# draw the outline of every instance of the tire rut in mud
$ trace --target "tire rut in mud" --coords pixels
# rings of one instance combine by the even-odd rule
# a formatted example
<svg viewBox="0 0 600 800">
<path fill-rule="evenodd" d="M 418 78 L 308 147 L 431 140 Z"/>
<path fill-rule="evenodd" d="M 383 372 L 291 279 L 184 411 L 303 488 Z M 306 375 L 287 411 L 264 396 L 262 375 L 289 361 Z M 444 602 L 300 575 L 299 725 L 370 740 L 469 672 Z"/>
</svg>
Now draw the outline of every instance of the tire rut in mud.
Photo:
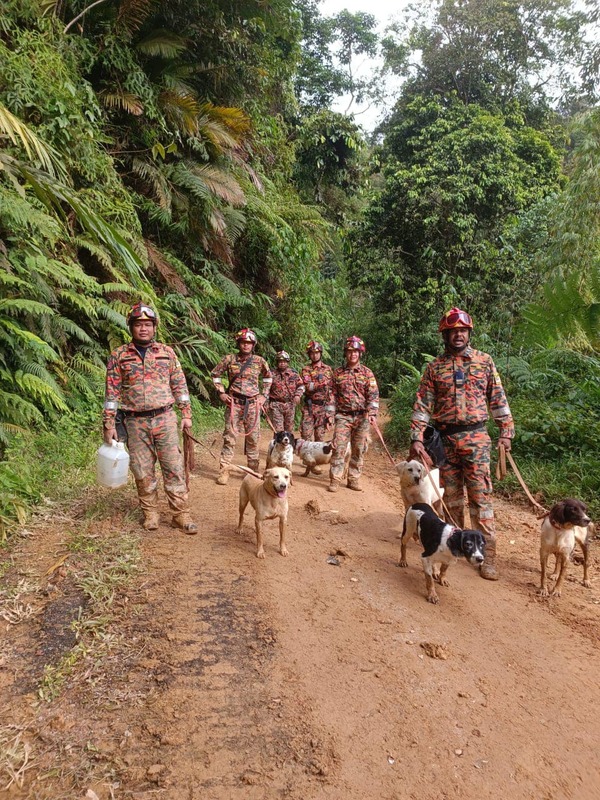
<svg viewBox="0 0 600 800">
<path fill-rule="evenodd" d="M 143 615 L 147 620 L 145 656 L 137 666 L 147 680 L 153 673 L 155 689 L 149 692 L 148 702 L 138 709 L 134 748 L 125 760 L 129 763 L 123 787 L 142 795 L 160 786 L 164 798 L 261 798 L 268 786 L 269 796 L 303 797 L 308 783 L 326 781 L 336 757 L 313 730 L 309 705 L 296 695 L 293 674 L 283 678 L 289 689 L 282 690 L 282 678 L 273 680 L 277 657 L 277 638 L 266 616 L 265 605 L 258 600 L 256 583 L 249 576 L 224 574 L 222 568 L 209 569 L 205 566 L 182 575 L 177 586 L 170 585 L 163 598 L 152 598 Z"/>
</svg>

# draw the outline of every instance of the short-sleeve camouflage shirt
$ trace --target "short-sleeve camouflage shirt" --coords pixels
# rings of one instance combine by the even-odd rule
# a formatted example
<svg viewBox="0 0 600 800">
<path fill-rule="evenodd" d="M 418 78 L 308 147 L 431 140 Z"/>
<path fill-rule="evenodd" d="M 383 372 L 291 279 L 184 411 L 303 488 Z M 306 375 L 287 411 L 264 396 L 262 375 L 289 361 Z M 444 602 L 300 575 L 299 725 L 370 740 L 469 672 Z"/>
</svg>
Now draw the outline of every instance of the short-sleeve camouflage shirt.
<svg viewBox="0 0 600 800">
<path fill-rule="evenodd" d="M 333 402 L 333 371 L 332 367 L 321 362 L 316 365 L 310 364 L 303 367 L 301 371 L 301 378 L 305 387 L 306 396 L 309 400 L 321 403 L 326 403 Z"/>
<path fill-rule="evenodd" d="M 270 400 L 278 402 L 289 402 L 301 397 L 304 392 L 304 385 L 300 377 L 296 371 L 288 367 L 287 369 L 282 372 L 277 368 L 273 373 L 273 381 L 270 392 Z"/>
</svg>

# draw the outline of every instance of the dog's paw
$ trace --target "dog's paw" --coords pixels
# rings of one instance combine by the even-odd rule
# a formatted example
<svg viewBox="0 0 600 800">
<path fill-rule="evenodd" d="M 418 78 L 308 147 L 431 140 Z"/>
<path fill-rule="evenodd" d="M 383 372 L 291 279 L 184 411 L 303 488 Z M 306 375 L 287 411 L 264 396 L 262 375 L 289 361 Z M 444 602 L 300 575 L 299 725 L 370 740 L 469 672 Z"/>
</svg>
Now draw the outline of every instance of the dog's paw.
<svg viewBox="0 0 600 800">
<path fill-rule="evenodd" d="M 429 594 L 427 598 L 427 601 L 433 604 L 438 604 L 439 602 L 439 598 L 437 594 Z"/>
<path fill-rule="evenodd" d="M 591 581 L 589 580 L 584 580 L 583 579 L 582 584 L 585 588 L 591 588 Z"/>
<path fill-rule="evenodd" d="M 545 588 L 540 588 L 537 593 L 538 593 L 539 596 L 543 597 L 547 597 L 549 593 L 547 588 L 543 587 Z"/>
<path fill-rule="evenodd" d="M 552 590 L 551 595 L 553 597 L 561 597 L 561 590 L 559 589 L 557 590 L 556 588 Z"/>
<path fill-rule="evenodd" d="M 257 551 L 256 556 L 256 557 L 261 559 L 265 559 L 265 553 L 263 548 L 261 548 Z"/>
<path fill-rule="evenodd" d="M 450 585 L 447 579 L 443 578 L 439 575 L 435 576 L 435 578 L 436 582 L 437 581 L 440 586 L 447 587 Z"/>
<path fill-rule="evenodd" d="M 238 527 L 235 529 L 235 533 L 238 535 L 240 535 L 243 533 L 243 529 L 242 527 Z"/>
<path fill-rule="evenodd" d="M 402 567 L 406 567 L 408 566 L 408 562 L 404 559 L 400 559 L 398 563 L 398 566 Z"/>
<path fill-rule="evenodd" d="M 280 552 L 281 556 L 287 557 L 288 555 L 288 551 L 286 547 L 285 546 L 281 548 L 279 552 Z"/>
</svg>

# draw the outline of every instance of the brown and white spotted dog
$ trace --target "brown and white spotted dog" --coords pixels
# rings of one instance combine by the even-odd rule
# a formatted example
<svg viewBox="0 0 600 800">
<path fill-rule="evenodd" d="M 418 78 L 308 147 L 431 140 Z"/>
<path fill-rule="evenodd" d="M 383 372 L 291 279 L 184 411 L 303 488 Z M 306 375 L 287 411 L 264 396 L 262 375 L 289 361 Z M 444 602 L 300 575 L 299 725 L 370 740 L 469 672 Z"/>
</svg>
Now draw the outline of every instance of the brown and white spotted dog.
<svg viewBox="0 0 600 800">
<path fill-rule="evenodd" d="M 593 527 L 585 505 L 582 501 L 572 498 L 568 498 L 554 505 L 548 514 L 543 518 L 541 526 L 540 549 L 541 579 L 539 595 L 560 597 L 568 562 L 577 543 L 581 547 L 583 554 L 583 585 L 588 588 L 591 586 L 588 573 L 589 563 L 589 544 Z M 547 586 L 547 563 L 550 553 L 556 556 L 555 570 L 552 576 L 556 581 L 550 592 Z"/>
</svg>

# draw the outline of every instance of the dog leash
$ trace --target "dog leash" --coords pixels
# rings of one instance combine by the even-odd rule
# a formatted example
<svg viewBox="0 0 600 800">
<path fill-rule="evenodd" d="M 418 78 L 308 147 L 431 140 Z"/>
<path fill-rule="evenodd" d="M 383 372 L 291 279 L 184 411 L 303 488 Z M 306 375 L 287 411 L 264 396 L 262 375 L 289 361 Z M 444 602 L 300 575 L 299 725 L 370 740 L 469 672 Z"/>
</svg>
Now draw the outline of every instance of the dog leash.
<svg viewBox="0 0 600 800">
<path fill-rule="evenodd" d="M 501 480 L 506 476 L 507 472 L 506 460 L 507 458 L 521 486 L 532 505 L 542 513 L 538 518 L 546 517 L 550 512 L 534 499 L 523 478 L 512 456 L 511 452 L 506 450 L 506 448 L 501 444 L 498 449 L 499 453 L 498 461 L 496 467 L 496 479 Z"/>
<path fill-rule="evenodd" d="M 215 460 L 218 460 L 215 454 L 208 445 L 197 439 L 190 433 L 188 428 L 183 428 L 183 443 L 185 475 L 186 488 L 189 490 L 189 485 L 190 475 L 193 471 L 195 466 L 195 460 L 194 443 L 198 444 L 208 450 L 208 451 Z"/>
<path fill-rule="evenodd" d="M 234 464 L 230 466 L 232 466 L 240 470 L 257 478 L 262 480 L 262 475 L 259 474 L 253 470 L 247 467 L 241 465 L 235 464 Z"/>
<path fill-rule="evenodd" d="M 375 420 L 371 418 L 371 424 L 375 430 L 390 461 L 392 466 L 396 466 L 395 462 L 383 438 L 383 436 Z"/>
<path fill-rule="evenodd" d="M 425 461 L 421 458 L 421 462 L 423 465 L 430 482 L 437 496 L 440 501 L 447 518 L 447 521 L 451 523 L 458 531 L 459 527 L 456 522 L 451 515 L 447 506 L 444 501 L 442 496 L 436 484 L 436 483 L 431 475 L 431 471 Z"/>
<path fill-rule="evenodd" d="M 263 406 L 262 413 L 263 413 L 266 420 L 271 429 L 272 429 L 273 433 L 277 433 L 277 431 L 266 411 Z"/>
</svg>

